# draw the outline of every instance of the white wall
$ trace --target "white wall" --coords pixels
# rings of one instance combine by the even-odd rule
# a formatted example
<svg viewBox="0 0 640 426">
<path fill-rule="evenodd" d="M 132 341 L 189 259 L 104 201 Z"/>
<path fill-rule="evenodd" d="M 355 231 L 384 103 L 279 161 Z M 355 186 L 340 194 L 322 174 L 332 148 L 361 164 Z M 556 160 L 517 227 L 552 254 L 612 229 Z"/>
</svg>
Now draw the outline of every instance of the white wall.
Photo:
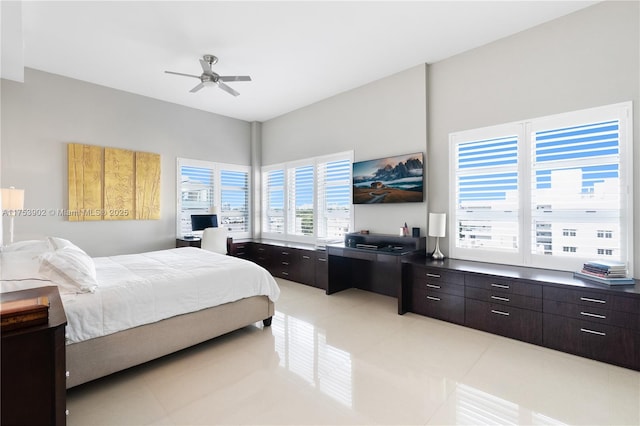
<svg viewBox="0 0 640 426">
<path fill-rule="evenodd" d="M 429 203 L 436 210 L 448 210 L 449 195 L 448 134 L 452 132 L 632 100 L 634 104 L 634 189 L 635 221 L 634 225 L 635 271 L 640 271 L 640 117 L 640 3 L 607 1 L 512 36 L 434 64 L 430 68 L 429 92 L 430 96 L 429 131 L 430 181 L 438 180 L 438 185 L 430 185 Z"/>
<path fill-rule="evenodd" d="M 24 84 L 2 79 L 1 177 L 2 185 L 25 189 L 25 209 L 67 209 L 67 168 L 66 143 L 71 142 L 152 152 L 161 154 L 161 220 L 124 221 L 69 222 L 64 217 L 16 217 L 15 222 L 15 240 L 22 240 L 52 235 L 70 239 L 94 256 L 139 252 L 175 247 L 176 157 L 182 157 L 246 165 L 250 165 L 250 124 L 246 122 L 30 69 L 26 69 Z"/>
<path fill-rule="evenodd" d="M 417 152 L 426 153 L 427 99 L 426 81 L 428 68 L 423 64 L 413 68 L 322 101 L 263 123 L 262 130 L 262 165 L 268 165 L 354 149 L 354 160 L 358 161 Z M 421 235 L 426 235 L 427 197 L 423 203 L 384 204 L 376 205 L 354 205 L 355 230 L 368 229 L 374 233 L 397 234 L 399 229 L 406 221 L 409 227 L 421 227 Z"/>
</svg>

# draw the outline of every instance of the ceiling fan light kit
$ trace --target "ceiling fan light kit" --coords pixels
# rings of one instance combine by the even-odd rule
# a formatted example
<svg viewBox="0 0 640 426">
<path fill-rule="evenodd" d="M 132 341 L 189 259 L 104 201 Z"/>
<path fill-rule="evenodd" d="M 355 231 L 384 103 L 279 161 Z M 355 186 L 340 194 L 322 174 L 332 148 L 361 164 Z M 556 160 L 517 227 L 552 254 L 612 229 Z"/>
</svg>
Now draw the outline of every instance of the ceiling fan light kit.
<svg viewBox="0 0 640 426">
<path fill-rule="evenodd" d="M 196 78 L 199 78 L 201 82 L 189 91 L 194 93 L 206 86 L 212 86 L 216 85 L 221 89 L 234 96 L 238 96 L 240 93 L 224 83 L 227 81 L 251 81 L 251 76 L 221 76 L 212 70 L 212 66 L 218 62 L 218 58 L 214 55 L 206 54 L 199 61 L 201 65 L 203 72 L 200 76 L 169 71 L 165 71 L 165 73 Z"/>
</svg>

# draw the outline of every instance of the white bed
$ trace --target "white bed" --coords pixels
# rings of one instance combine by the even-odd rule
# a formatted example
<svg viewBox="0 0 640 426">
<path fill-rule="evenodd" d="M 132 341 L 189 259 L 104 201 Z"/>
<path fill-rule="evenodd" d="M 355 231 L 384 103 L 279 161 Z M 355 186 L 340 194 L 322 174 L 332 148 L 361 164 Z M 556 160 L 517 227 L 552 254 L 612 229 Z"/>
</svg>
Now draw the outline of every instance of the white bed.
<svg viewBox="0 0 640 426">
<path fill-rule="evenodd" d="M 60 291 L 67 318 L 67 353 L 68 388 L 165 355 L 259 321 L 269 326 L 280 290 L 272 276 L 264 269 L 252 262 L 191 247 L 136 254 L 91 259 L 81 250 L 66 240 L 51 237 L 43 241 L 19 243 L 2 251 L 0 265 L 2 292 L 56 283 Z"/>
</svg>

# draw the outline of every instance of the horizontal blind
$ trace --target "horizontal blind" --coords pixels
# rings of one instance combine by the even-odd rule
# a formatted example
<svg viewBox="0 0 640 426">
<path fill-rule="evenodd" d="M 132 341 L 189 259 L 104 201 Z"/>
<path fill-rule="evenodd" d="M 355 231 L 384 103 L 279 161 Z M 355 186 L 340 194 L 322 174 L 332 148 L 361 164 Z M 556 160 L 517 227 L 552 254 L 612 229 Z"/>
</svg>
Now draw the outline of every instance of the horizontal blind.
<svg viewBox="0 0 640 426">
<path fill-rule="evenodd" d="M 186 235 L 192 233 L 190 216 L 194 214 L 209 213 L 214 205 L 214 168 L 187 166 L 183 164 L 180 168 L 180 230 L 182 235 Z"/>
<path fill-rule="evenodd" d="M 317 166 L 318 198 L 318 213 L 319 218 L 318 229 L 318 237 L 327 239 L 342 238 L 349 230 L 351 219 L 351 169 L 352 167 L 350 159 L 344 159 L 335 161 L 319 162 Z"/>
<path fill-rule="evenodd" d="M 531 251 L 536 254 L 581 258 L 590 257 L 606 257 L 613 260 L 621 260 L 621 231 L 620 224 L 622 187 L 620 177 L 620 121 L 615 119 L 540 129 L 536 128 L 532 135 L 532 150 L 535 161 L 532 166 L 532 227 L 533 231 Z"/>
<path fill-rule="evenodd" d="M 220 174 L 221 184 L 221 206 L 220 210 L 221 220 L 221 226 L 229 229 L 232 233 L 237 232 L 249 232 L 249 173 L 245 171 L 221 170 Z"/>
<path fill-rule="evenodd" d="M 486 139 L 460 141 L 455 145 L 456 189 L 455 243 L 457 247 L 469 249 L 490 249 L 516 252 L 519 245 L 519 228 L 518 219 L 519 203 L 518 188 L 519 184 L 518 173 L 518 135 L 505 135 Z"/>
<path fill-rule="evenodd" d="M 314 236 L 314 208 L 315 186 L 315 174 L 313 165 L 305 165 L 303 166 L 295 167 L 288 170 L 288 184 L 289 218 L 288 223 L 290 234 L 301 236 Z"/>
<path fill-rule="evenodd" d="M 284 169 L 277 169 L 263 173 L 263 202 L 265 206 L 265 214 L 263 214 L 263 231 L 269 233 L 284 233 L 285 189 L 284 191 L 285 179 Z"/>
</svg>

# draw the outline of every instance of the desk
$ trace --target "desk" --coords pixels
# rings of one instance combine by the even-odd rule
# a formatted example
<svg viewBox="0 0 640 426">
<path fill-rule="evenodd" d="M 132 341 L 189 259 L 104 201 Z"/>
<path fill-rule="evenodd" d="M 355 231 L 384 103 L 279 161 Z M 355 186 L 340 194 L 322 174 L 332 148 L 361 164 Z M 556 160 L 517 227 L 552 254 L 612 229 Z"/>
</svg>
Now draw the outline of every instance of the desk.
<svg viewBox="0 0 640 426">
<path fill-rule="evenodd" d="M 176 238 L 176 248 L 183 247 L 195 247 L 200 248 L 201 246 L 201 238 L 197 237 L 191 238 L 180 237 Z"/>
<path fill-rule="evenodd" d="M 356 234 L 348 234 L 344 240 L 357 247 L 347 247 L 343 244 L 337 245 L 327 245 L 328 263 L 328 280 L 326 294 L 332 294 L 350 288 L 358 288 L 376 293 L 398 298 L 398 306 L 399 314 L 404 303 L 402 288 L 402 267 L 403 259 L 425 251 L 426 243 L 426 237 L 401 237 L 389 235 L 373 234 L 368 235 Z M 358 243 L 379 247 L 374 249 L 357 248 Z"/>
</svg>

